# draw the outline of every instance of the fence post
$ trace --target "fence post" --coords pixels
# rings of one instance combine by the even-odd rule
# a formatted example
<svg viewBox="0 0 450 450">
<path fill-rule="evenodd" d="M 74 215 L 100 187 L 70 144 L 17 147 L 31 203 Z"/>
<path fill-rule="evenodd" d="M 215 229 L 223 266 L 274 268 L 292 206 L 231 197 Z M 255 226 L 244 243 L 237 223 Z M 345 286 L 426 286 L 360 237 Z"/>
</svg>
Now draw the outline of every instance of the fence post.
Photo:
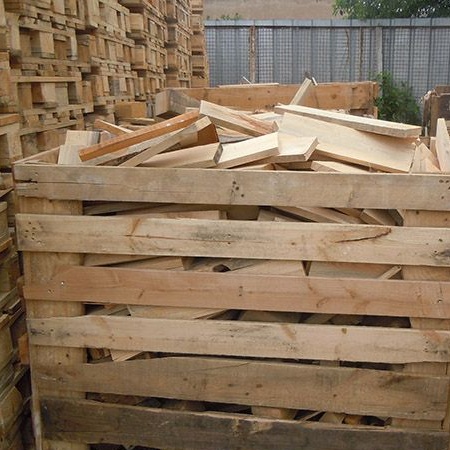
<svg viewBox="0 0 450 450">
<path fill-rule="evenodd" d="M 253 24 L 250 28 L 250 46 L 249 61 L 250 79 L 251 83 L 256 83 L 256 28 Z"/>
</svg>

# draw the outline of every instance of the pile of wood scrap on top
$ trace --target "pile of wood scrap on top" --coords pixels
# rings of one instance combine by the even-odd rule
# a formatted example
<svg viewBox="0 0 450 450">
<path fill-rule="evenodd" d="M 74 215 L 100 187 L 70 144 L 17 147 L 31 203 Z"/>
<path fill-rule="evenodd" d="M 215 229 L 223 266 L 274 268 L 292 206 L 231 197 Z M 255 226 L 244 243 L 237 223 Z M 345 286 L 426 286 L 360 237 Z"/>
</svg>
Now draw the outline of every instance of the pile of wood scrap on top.
<svg viewBox="0 0 450 450">
<path fill-rule="evenodd" d="M 250 114 L 201 100 L 199 109 L 193 108 L 183 114 L 158 123 L 137 127 L 133 130 L 97 119 L 93 127 L 99 131 L 69 131 L 65 144 L 60 149 L 58 163 L 63 164 L 108 165 L 124 166 L 225 169 L 250 170 L 302 170 L 348 172 L 374 171 L 406 173 L 410 171 L 414 160 L 419 167 L 414 167 L 414 171 L 438 172 L 447 169 L 446 133 L 442 126 L 434 148 L 430 149 L 419 141 L 421 127 L 396 123 L 291 104 L 277 106 L 274 112 Z M 301 98 L 303 84 L 292 103 L 297 103 Z"/>
</svg>

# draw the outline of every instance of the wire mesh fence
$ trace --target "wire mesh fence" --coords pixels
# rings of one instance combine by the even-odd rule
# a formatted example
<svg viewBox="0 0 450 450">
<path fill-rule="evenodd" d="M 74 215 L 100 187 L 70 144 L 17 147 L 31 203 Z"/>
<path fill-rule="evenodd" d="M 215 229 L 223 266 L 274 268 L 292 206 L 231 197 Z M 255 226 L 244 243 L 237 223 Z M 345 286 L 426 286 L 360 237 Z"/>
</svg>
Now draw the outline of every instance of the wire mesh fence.
<svg viewBox="0 0 450 450">
<path fill-rule="evenodd" d="M 350 20 L 324 20 L 306 21 L 291 20 L 257 21 L 239 20 L 205 21 L 205 27 L 210 69 L 211 85 L 238 84 L 246 80 L 258 83 L 301 83 L 307 71 L 319 82 L 341 82 L 370 80 L 381 71 L 389 71 L 395 80 L 407 82 L 412 88 L 415 97 L 419 98 L 435 86 L 441 84 L 450 84 L 450 19 L 397 19 L 364 21 Z"/>
</svg>

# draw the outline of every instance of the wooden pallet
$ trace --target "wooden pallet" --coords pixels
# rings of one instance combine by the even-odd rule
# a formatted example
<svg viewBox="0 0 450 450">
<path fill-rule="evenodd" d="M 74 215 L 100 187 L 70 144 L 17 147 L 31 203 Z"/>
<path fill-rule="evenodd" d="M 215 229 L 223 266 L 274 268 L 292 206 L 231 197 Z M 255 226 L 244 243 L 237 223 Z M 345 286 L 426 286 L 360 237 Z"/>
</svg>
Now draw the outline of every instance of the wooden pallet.
<svg viewBox="0 0 450 450">
<path fill-rule="evenodd" d="M 20 126 L 20 116 L 17 114 L 0 114 L 0 167 L 3 168 L 11 167 L 12 163 L 23 158 L 19 134 Z"/>
</svg>

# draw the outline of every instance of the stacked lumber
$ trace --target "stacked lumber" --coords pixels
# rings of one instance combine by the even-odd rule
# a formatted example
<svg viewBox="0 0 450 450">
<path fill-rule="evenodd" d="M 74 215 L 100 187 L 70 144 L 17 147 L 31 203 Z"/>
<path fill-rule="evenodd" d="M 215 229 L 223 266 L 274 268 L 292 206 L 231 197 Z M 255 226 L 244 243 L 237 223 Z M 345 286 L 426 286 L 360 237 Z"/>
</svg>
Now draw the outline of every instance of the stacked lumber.
<svg viewBox="0 0 450 450">
<path fill-rule="evenodd" d="M 193 31 L 191 48 L 192 50 L 192 87 L 194 88 L 209 87 L 209 68 L 206 47 L 206 41 L 203 21 L 204 17 L 203 0 L 192 0 L 191 3 L 192 11 L 191 22 Z"/>
<path fill-rule="evenodd" d="M 190 1 L 186 0 L 167 0 L 166 6 L 167 10 L 166 18 L 168 33 L 166 45 L 167 55 L 166 83 L 167 87 L 190 87 L 192 74 L 191 59 L 191 41 L 192 37 L 191 20 L 191 12 Z"/>
<path fill-rule="evenodd" d="M 420 128 L 285 103 L 269 114 L 251 114 L 201 100 L 200 108 L 133 131 L 109 124 L 110 139 L 82 133 L 62 147 L 15 165 L 15 173 L 22 214 L 17 215 L 19 247 L 23 252 L 25 272 L 24 293 L 29 314 L 30 352 L 35 387 L 34 416 L 40 427 L 39 442 L 69 442 L 77 449 L 88 443 L 184 449 L 295 449 L 376 450 L 443 449 L 449 446 L 448 426 L 450 314 L 450 174 L 445 172 L 449 159 L 450 137 L 442 133 L 435 153 L 418 141 Z"/>
<path fill-rule="evenodd" d="M 0 177 L 0 426 L 1 448 L 11 450 L 22 450 L 22 433 L 24 429 L 25 419 L 24 414 L 27 410 L 27 400 L 30 394 L 26 370 L 19 362 L 19 343 L 23 338 L 26 328 L 23 303 L 19 296 L 16 285 L 20 272 L 17 252 L 14 247 L 9 227 L 8 206 L 6 199 L 10 189 L 5 189 L 5 185 Z"/>
<path fill-rule="evenodd" d="M 167 39 L 167 25 L 165 20 L 166 10 L 165 0 L 161 0 L 157 2 L 149 0 L 120 0 L 121 4 L 129 9 L 130 13 L 130 31 L 129 35 L 134 41 L 131 57 L 132 69 L 137 72 L 137 77 L 138 88 L 136 91 L 136 100 L 152 101 L 154 94 L 161 91 L 165 86 L 165 77 L 164 70 L 167 65 L 167 52 L 165 48 L 165 43 Z"/>
<path fill-rule="evenodd" d="M 9 100 L 0 105 L 0 113 L 19 113 L 21 118 L 20 137 L 23 156 L 28 156 L 63 143 L 66 129 L 80 129 L 84 127 L 83 113 L 87 112 L 93 107 L 83 96 L 82 72 L 89 67 L 77 61 L 76 32 L 83 24 L 79 2 L 71 2 L 72 8 L 64 5 L 64 1 L 43 1 L 38 3 L 24 0 L 4 2 L 8 27 L 7 48 L 10 68 L 9 73 Z M 11 155 L 10 159 L 14 159 L 15 155 Z M 6 59 L 3 54 L 2 61 Z"/>
<path fill-rule="evenodd" d="M 131 66 L 131 55 L 134 45 L 134 41 L 128 37 L 130 31 L 130 14 L 128 9 L 120 4 L 118 0 L 111 1 L 107 0 L 93 0 L 86 3 L 86 32 L 77 36 L 80 59 L 89 65 L 89 73 L 83 77 L 90 84 L 94 107 L 93 114 L 86 117 L 86 121 L 91 125 L 97 117 L 114 121 L 114 110 L 115 104 L 125 101 L 135 101 L 136 80 L 137 76 Z"/>
</svg>

